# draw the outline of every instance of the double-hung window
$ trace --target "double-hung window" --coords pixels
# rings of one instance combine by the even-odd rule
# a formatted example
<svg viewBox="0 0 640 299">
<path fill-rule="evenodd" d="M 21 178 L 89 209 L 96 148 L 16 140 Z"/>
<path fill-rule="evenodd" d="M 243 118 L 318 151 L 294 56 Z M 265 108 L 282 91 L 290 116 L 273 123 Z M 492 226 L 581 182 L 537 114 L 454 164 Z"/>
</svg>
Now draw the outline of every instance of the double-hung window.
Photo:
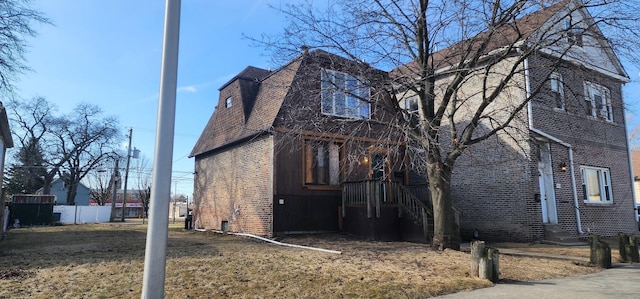
<svg viewBox="0 0 640 299">
<path fill-rule="evenodd" d="M 613 121 L 613 112 L 612 108 L 610 92 L 608 88 L 598 84 L 590 82 L 585 82 L 585 88 L 586 98 L 585 96 L 586 114 L 588 115 L 605 119 L 608 121 Z"/>
<path fill-rule="evenodd" d="M 313 139 L 305 139 L 303 144 L 304 148 L 303 150 L 304 156 L 303 162 L 304 166 L 304 181 L 306 186 L 313 185 L 340 186 L 342 179 L 342 163 L 344 159 L 343 143 L 338 141 L 321 140 Z"/>
<path fill-rule="evenodd" d="M 333 70 L 321 69 L 321 85 L 322 113 L 326 115 L 331 115 L 351 118 L 366 119 L 370 119 L 370 105 L 369 101 L 370 95 L 370 89 L 367 83 L 354 76 Z"/>
<path fill-rule="evenodd" d="M 605 168 L 582 166 L 581 168 L 583 184 L 582 182 L 584 201 L 588 203 L 609 204 L 613 202 L 613 199 L 611 187 L 611 180 L 609 170 Z"/>
<path fill-rule="evenodd" d="M 564 86 L 562 76 L 561 74 L 555 72 L 550 75 L 549 79 L 551 87 L 551 91 L 553 92 L 554 102 L 554 107 L 558 109 L 563 109 L 564 111 Z"/>
</svg>

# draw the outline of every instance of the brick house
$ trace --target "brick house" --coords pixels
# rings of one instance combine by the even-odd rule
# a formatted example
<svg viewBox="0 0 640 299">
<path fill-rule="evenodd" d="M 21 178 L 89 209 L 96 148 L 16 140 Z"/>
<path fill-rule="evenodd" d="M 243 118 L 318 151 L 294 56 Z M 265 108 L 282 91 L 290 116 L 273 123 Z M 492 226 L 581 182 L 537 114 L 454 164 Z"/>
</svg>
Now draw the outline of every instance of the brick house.
<svg viewBox="0 0 640 299">
<path fill-rule="evenodd" d="M 251 233 L 268 237 L 281 233 L 343 231 L 373 239 L 428 241 L 430 232 L 429 205 L 424 188 L 417 188 L 405 146 L 393 131 L 368 121 L 396 117 L 397 107 L 376 85 L 389 83 L 389 74 L 378 70 L 358 68 L 350 61 L 316 49 L 302 55 L 273 72 L 249 66 L 221 88 L 217 107 L 189 156 L 195 157 L 194 218 L 200 228 Z M 522 60 L 517 46 L 492 65 L 496 73 L 515 68 L 516 74 L 491 108 L 496 119 L 519 102 L 526 105 L 504 132 L 469 148 L 456 162 L 452 180 L 453 204 L 460 210 L 459 225 L 463 239 L 470 239 L 476 230 L 484 240 L 570 242 L 591 232 L 606 236 L 638 231 L 634 213 L 634 198 L 621 88 L 629 79 L 620 62 L 585 10 L 575 8 L 579 1 L 567 0 L 517 20 L 487 49 L 487 57 L 500 51 L 507 44 L 525 46 L 536 39 L 553 38 L 558 41 Z M 443 71 L 461 59 L 448 48 L 434 54 L 436 81 L 436 97 L 451 77 Z M 483 78 L 471 76 L 459 91 L 469 95 L 467 105 L 477 105 Z M 566 21 L 589 24 L 590 31 L 558 37 Z M 417 109 L 410 93 L 401 93 L 399 107 Z M 357 95 L 353 97 L 331 90 L 342 83 Z M 484 83 L 494 86 L 501 78 L 494 75 Z M 569 49 L 557 65 L 558 49 Z M 371 104 L 362 105 L 359 96 L 372 98 Z M 390 72 L 390 76 L 402 75 L 403 67 Z M 455 122 L 465 126 L 468 114 Z M 366 88 L 356 82 L 367 82 Z"/>
<path fill-rule="evenodd" d="M 492 113 L 495 119 L 500 119 L 500 112 L 522 103 L 527 104 L 505 131 L 484 142 L 471 146 L 457 161 L 452 180 L 454 202 L 465 214 L 460 220 L 462 237 L 469 239 L 476 230 L 482 239 L 512 241 L 543 241 L 570 242 L 589 233 L 611 236 L 621 232 L 633 233 L 637 231 L 634 209 L 630 154 L 627 143 L 622 86 L 630 79 L 609 44 L 592 21 L 589 12 L 580 7 L 579 1 L 567 0 L 523 17 L 496 34 L 485 54 L 495 74 L 506 74 L 515 69 L 515 76 L 495 102 Z M 442 87 L 452 78 L 444 70 L 461 61 L 452 51 L 455 46 L 433 54 L 436 80 L 436 100 L 443 91 Z M 489 91 L 504 75 L 485 78 L 480 72 L 476 77 L 470 76 L 460 89 L 460 93 L 470 95 L 468 106 L 473 107 L 484 83 Z M 540 45 L 538 51 L 522 60 L 519 47 L 526 47 L 532 44 Z M 491 60 L 490 56 L 514 45 L 509 53 L 499 55 L 500 61 Z M 588 30 L 566 32 L 567 25 L 580 29 L 580 23 Z M 408 102 L 413 95 L 405 92 L 403 102 Z M 463 128 L 468 119 L 462 118 L 457 123 Z M 409 71 L 399 68 L 399 76 Z"/>
<path fill-rule="evenodd" d="M 405 187 L 408 179 L 401 142 L 394 141 L 392 131 L 369 120 L 389 118 L 395 109 L 387 93 L 379 92 L 375 86 L 379 80 L 385 80 L 387 73 L 367 67 L 361 68 L 351 61 L 320 50 L 305 51 L 297 58 L 273 72 L 249 66 L 221 87 L 217 107 L 189 156 L 195 157 L 194 220 L 199 228 L 250 233 L 268 237 L 282 233 L 345 231 L 371 238 L 390 240 L 415 237 L 424 240 L 426 229 L 421 223 L 428 223 L 425 204 L 416 196 L 418 188 L 411 190 Z"/>
</svg>

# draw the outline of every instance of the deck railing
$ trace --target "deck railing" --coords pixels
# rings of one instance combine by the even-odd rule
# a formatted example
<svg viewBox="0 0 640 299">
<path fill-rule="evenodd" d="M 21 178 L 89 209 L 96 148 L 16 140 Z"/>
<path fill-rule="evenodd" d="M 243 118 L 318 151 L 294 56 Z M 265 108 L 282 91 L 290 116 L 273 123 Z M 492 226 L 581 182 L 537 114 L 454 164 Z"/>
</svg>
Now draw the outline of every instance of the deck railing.
<svg viewBox="0 0 640 299">
<path fill-rule="evenodd" d="M 367 217 L 372 218 L 375 211 L 375 216 L 380 218 L 380 208 L 383 206 L 399 206 L 399 216 L 402 217 L 403 213 L 407 213 L 416 220 L 422 221 L 425 215 L 432 215 L 428 199 L 421 199 L 416 196 L 414 191 L 396 182 L 371 180 L 358 182 L 348 182 L 343 184 L 342 204 L 343 208 L 343 217 L 346 217 L 346 206 L 366 206 L 367 210 Z"/>
<path fill-rule="evenodd" d="M 425 234 L 433 230 L 429 226 L 428 218 L 433 217 L 432 206 L 427 185 L 408 186 L 404 186 L 399 183 L 395 182 L 372 180 L 367 181 L 353 182 L 347 182 L 343 184 L 342 201 L 342 216 L 346 218 L 346 207 L 351 206 L 362 206 L 366 208 L 368 218 L 372 218 L 375 212 L 375 217 L 380 217 L 380 210 L 382 206 L 398 206 L 398 216 L 403 217 L 404 213 L 409 214 L 412 219 L 422 223 Z M 459 228 L 462 212 L 457 206 L 453 206 L 456 227 Z"/>
</svg>

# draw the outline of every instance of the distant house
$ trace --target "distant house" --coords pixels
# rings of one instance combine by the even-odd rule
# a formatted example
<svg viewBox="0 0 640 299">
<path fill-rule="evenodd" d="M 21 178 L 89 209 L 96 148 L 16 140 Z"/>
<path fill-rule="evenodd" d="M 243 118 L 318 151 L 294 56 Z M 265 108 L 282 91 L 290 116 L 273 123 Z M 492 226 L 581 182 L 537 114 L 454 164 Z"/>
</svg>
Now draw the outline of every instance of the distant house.
<svg viewBox="0 0 640 299">
<path fill-rule="evenodd" d="M 12 135 L 10 129 L 7 115 L 4 107 L 0 101 L 0 190 L 4 190 L 2 186 L 4 174 L 6 151 L 7 148 L 12 148 L 14 144 L 13 143 Z M 0 194 L 0 198 L 2 198 L 2 205 L 0 205 L 0 236 L 4 236 L 9 217 L 8 213 L 8 209 L 5 205 L 4 200 L 4 193 Z"/>
<path fill-rule="evenodd" d="M 50 194 L 55 195 L 56 197 L 56 205 L 66 205 L 71 204 L 67 198 L 67 188 L 66 184 L 63 179 L 57 178 L 52 182 Z M 78 183 L 77 192 L 76 196 L 74 200 L 76 205 L 81 206 L 86 206 L 90 205 L 90 189 L 82 183 Z M 40 189 L 35 193 L 42 194 L 42 189 Z"/>
<path fill-rule="evenodd" d="M 144 213 L 144 206 L 142 201 L 139 195 L 141 190 L 133 189 L 127 189 L 126 202 L 125 218 L 139 218 L 143 217 Z M 122 217 L 122 210 L 124 194 L 124 190 L 119 188 L 116 192 L 115 211 L 115 217 Z M 108 199 L 104 205 L 107 206 L 113 205 L 111 199 Z M 98 205 L 98 203 L 93 199 L 90 200 L 90 205 Z"/>
</svg>

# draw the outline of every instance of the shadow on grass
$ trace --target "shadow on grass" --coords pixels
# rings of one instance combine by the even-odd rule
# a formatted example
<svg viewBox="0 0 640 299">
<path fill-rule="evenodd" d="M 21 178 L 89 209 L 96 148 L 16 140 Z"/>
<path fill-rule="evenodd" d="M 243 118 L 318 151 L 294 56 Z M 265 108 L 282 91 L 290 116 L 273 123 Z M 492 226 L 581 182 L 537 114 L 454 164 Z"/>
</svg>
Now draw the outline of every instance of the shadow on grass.
<svg viewBox="0 0 640 299">
<path fill-rule="evenodd" d="M 25 269 L 25 270 L 92 263 L 107 263 L 111 262 L 126 263 L 144 260 L 146 240 L 146 225 L 85 224 L 51 227 L 19 228 L 11 230 L 4 241 L 0 242 L 0 270 L 13 269 Z M 218 256 L 218 251 L 215 247 L 212 240 L 204 240 L 195 236 L 192 232 L 188 232 L 176 229 L 170 229 L 167 247 L 167 258 L 174 258 L 188 257 L 193 255 L 204 256 Z"/>
</svg>

